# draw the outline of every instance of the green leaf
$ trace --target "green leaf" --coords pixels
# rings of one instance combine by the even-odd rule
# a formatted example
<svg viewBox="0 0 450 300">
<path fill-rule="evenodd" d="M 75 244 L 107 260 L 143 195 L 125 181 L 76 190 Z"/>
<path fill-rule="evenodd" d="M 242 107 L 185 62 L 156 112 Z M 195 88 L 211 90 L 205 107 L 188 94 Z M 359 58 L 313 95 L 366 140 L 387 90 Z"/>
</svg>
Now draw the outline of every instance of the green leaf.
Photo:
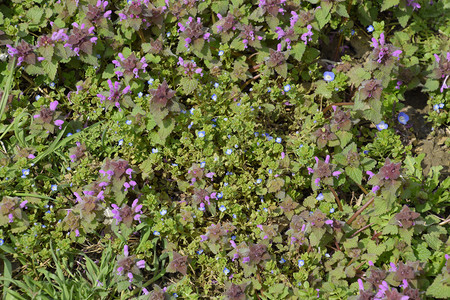
<svg viewBox="0 0 450 300">
<path fill-rule="evenodd" d="M 362 170 L 359 169 L 359 168 L 347 166 L 345 169 L 346 174 L 355 182 L 360 185 L 362 181 Z"/>
<path fill-rule="evenodd" d="M 331 90 L 328 87 L 328 83 L 322 80 L 320 80 L 315 83 L 316 88 L 315 93 L 322 96 L 327 99 L 331 98 L 332 94 Z"/>
<path fill-rule="evenodd" d="M 183 89 L 185 94 L 190 94 L 193 92 L 194 92 L 198 85 L 198 81 L 196 79 L 184 77 L 182 79 L 181 77 L 180 83 Z"/>
<path fill-rule="evenodd" d="M 43 68 L 45 72 L 51 80 L 55 80 L 58 68 L 58 64 L 57 63 L 53 63 L 53 61 L 44 60 L 42 63 Z"/>
<path fill-rule="evenodd" d="M 175 122 L 170 119 L 165 119 L 167 120 L 163 120 L 163 126 L 160 127 L 158 131 L 158 135 L 160 139 L 159 143 L 162 145 L 164 145 L 167 138 L 171 133 L 173 130 L 175 126 Z"/>
<path fill-rule="evenodd" d="M 212 3 L 211 6 L 212 11 L 216 13 L 217 14 L 221 14 L 224 18 L 228 9 L 228 5 L 229 1 L 216 1 Z"/>
<path fill-rule="evenodd" d="M 300 42 L 297 42 L 292 48 L 290 53 L 296 60 L 301 61 L 301 60 L 306 48 L 306 46 L 304 43 Z"/>
<path fill-rule="evenodd" d="M 345 146 L 350 142 L 353 137 L 353 134 L 349 132 L 345 131 L 338 131 L 337 133 L 336 131 L 336 136 L 339 138 L 340 142 L 340 144 L 341 148 L 347 147 Z"/>
<path fill-rule="evenodd" d="M 437 234 L 424 234 L 423 237 L 427 243 L 431 248 L 435 250 L 439 250 L 443 243 L 438 237 Z"/>
<path fill-rule="evenodd" d="M 426 243 L 422 243 L 418 245 L 417 246 L 415 250 L 417 252 L 417 256 L 419 260 L 423 262 L 427 262 L 431 256 L 433 254 L 427 249 L 427 245 Z"/>
<path fill-rule="evenodd" d="M 324 2 L 323 1 L 322 6 L 320 9 L 316 10 L 315 17 L 318 23 L 319 27 L 319 29 L 321 29 L 330 21 L 331 17 L 330 11 L 331 7 L 331 5 L 333 4 Z"/>
<path fill-rule="evenodd" d="M 35 6 L 35 7 L 30 8 L 27 12 L 26 16 L 32 21 L 32 24 L 39 24 L 44 11 L 42 10 L 44 9 Z"/>
<path fill-rule="evenodd" d="M 399 4 L 399 0 L 384 0 L 382 5 L 381 8 L 381 12 L 386 10 L 394 6 Z"/>
<path fill-rule="evenodd" d="M 448 299 L 448 295 L 450 295 L 450 285 L 447 284 L 449 280 L 449 275 L 447 274 L 443 275 L 439 274 L 428 288 L 426 292 L 427 295 L 435 298 L 442 299 Z"/>
<path fill-rule="evenodd" d="M 344 4 L 340 3 L 342 4 L 337 5 L 336 9 L 336 13 L 343 17 L 347 18 L 351 17 L 348 14 L 345 4 Z"/>
</svg>

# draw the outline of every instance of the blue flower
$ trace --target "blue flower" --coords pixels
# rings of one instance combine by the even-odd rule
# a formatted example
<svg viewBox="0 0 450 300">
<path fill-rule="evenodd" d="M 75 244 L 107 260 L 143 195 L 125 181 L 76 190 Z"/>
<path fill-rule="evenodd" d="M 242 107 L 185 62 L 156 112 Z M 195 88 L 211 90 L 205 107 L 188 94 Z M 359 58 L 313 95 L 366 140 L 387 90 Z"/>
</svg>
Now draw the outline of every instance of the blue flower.
<svg viewBox="0 0 450 300">
<path fill-rule="evenodd" d="M 204 168 L 206 164 L 207 163 L 203 161 L 203 162 L 200 163 L 200 167 L 203 168 Z"/>
<path fill-rule="evenodd" d="M 219 208 L 220 211 L 223 212 L 227 209 L 226 208 L 224 205 L 221 205 Z"/>
<path fill-rule="evenodd" d="M 152 233 L 156 236 L 160 236 L 160 232 L 156 231 L 155 231 Z"/>
<path fill-rule="evenodd" d="M 127 125 L 131 125 L 132 123 L 132 121 L 131 120 L 127 120 L 126 123 Z"/>
<path fill-rule="evenodd" d="M 166 35 L 168 37 L 170 37 L 171 36 L 171 32 L 167 32 Z"/>
<path fill-rule="evenodd" d="M 26 176 L 30 174 L 30 170 L 28 169 L 22 169 L 22 176 L 20 177 L 25 178 L 26 178 Z"/>
<path fill-rule="evenodd" d="M 315 198 L 320 201 L 324 199 L 324 195 L 322 193 L 318 193 L 320 194 Z"/>
<path fill-rule="evenodd" d="M 53 82 L 52 82 L 48 85 L 52 88 L 56 87 L 55 86 L 55 83 Z"/>
<path fill-rule="evenodd" d="M 163 216 L 167 214 L 167 210 L 165 209 L 164 209 L 160 211 L 161 216 Z"/>
<path fill-rule="evenodd" d="M 73 134 L 69 132 L 69 134 L 68 132 L 66 136 L 68 137 L 72 135 Z"/>
<path fill-rule="evenodd" d="M 199 255 L 203 253 L 204 251 L 205 250 L 201 249 L 195 252 Z"/>
<path fill-rule="evenodd" d="M 435 104 L 433 107 L 433 109 L 437 112 L 439 112 L 440 109 L 439 104 Z"/>
<path fill-rule="evenodd" d="M 335 74 L 332 72 L 324 72 L 324 79 L 325 81 L 330 82 L 334 80 L 335 78 Z"/>
<path fill-rule="evenodd" d="M 215 82 L 214 85 L 215 88 L 218 88 L 219 87 L 219 83 Z"/>
<path fill-rule="evenodd" d="M 334 207 L 333 209 L 332 207 L 330 210 L 330 213 L 334 213 L 335 211 Z"/>
<path fill-rule="evenodd" d="M 239 147 L 236 143 L 235 146 L 236 149 Z"/>
<path fill-rule="evenodd" d="M 278 139 L 277 137 L 275 141 L 278 143 L 281 143 L 282 141 L 282 140 L 279 136 Z"/>
<path fill-rule="evenodd" d="M 291 86 L 288 84 L 284 86 L 284 91 L 287 92 L 291 90 Z"/>
<path fill-rule="evenodd" d="M 222 51 L 221 49 L 218 53 L 219 56 L 222 56 L 224 53 L 223 49 Z"/>
<path fill-rule="evenodd" d="M 228 275 L 230 271 L 229 269 L 225 267 L 223 270 L 223 273 L 226 275 Z"/>
<path fill-rule="evenodd" d="M 271 92 L 271 88 L 268 88 L 267 91 L 269 94 Z"/>
<path fill-rule="evenodd" d="M 406 125 L 406 124 L 409 120 L 409 116 L 405 113 L 404 112 L 400 112 L 398 116 L 398 120 L 400 124 Z"/>
<path fill-rule="evenodd" d="M 231 155 L 233 151 L 232 149 L 227 149 L 226 152 L 227 155 Z"/>
<path fill-rule="evenodd" d="M 205 137 L 205 131 L 199 131 L 198 133 L 198 137 L 201 138 Z"/>
<path fill-rule="evenodd" d="M 156 148 L 152 148 L 152 153 L 157 153 L 160 151 Z"/>
<path fill-rule="evenodd" d="M 282 264 L 286 262 L 287 261 L 283 258 L 280 259 L 282 260 L 278 261 Z"/>
<path fill-rule="evenodd" d="M 300 267 L 304 266 L 305 263 L 304 260 L 300 260 L 302 259 L 298 260 L 298 266 Z"/>
<path fill-rule="evenodd" d="M 139 92 L 138 95 L 139 98 L 142 98 L 143 94 L 142 92 Z"/>
<path fill-rule="evenodd" d="M 36 95 L 35 99 L 36 101 L 40 99 L 42 97 L 40 95 Z"/>
<path fill-rule="evenodd" d="M 223 193 L 221 192 L 217 194 L 217 198 L 219 199 L 223 198 Z"/>
<path fill-rule="evenodd" d="M 57 191 L 57 187 L 58 189 L 57 185 L 51 185 L 51 190 L 53 191 Z"/>
<path fill-rule="evenodd" d="M 215 101 L 217 100 L 217 95 L 215 94 L 214 93 L 211 97 L 212 100 Z"/>
<path fill-rule="evenodd" d="M 256 182 L 258 184 L 260 184 L 262 181 L 262 179 L 257 179 Z"/>
<path fill-rule="evenodd" d="M 440 109 L 444 108 L 444 104 L 442 103 L 440 103 L 439 106 Z"/>
<path fill-rule="evenodd" d="M 124 143 L 123 139 L 120 139 L 118 142 L 119 147 L 120 146 L 123 145 L 123 141 Z"/>
<path fill-rule="evenodd" d="M 380 122 L 380 123 L 376 125 L 376 128 L 380 131 L 381 131 L 388 128 L 388 125 L 383 121 Z"/>
<path fill-rule="evenodd" d="M 371 25 L 370 24 L 367 28 L 367 31 L 370 33 L 374 31 L 374 27 Z"/>
<path fill-rule="evenodd" d="M 152 79 L 151 77 L 150 80 L 149 79 L 147 83 L 150 85 L 152 85 L 154 81 L 153 77 Z"/>
</svg>

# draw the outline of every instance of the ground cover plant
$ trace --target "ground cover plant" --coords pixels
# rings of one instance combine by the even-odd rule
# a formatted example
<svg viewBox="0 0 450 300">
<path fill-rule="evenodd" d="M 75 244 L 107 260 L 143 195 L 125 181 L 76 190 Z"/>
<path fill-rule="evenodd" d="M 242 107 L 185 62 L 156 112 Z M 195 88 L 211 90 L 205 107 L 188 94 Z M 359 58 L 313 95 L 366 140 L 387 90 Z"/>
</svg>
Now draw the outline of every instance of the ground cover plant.
<svg viewBox="0 0 450 300">
<path fill-rule="evenodd" d="M 449 121 L 450 95 L 450 5 L 449 1 L 401 0 L 202 0 L 113 1 L 95 0 L 14 0 L 0 2 L 0 283 L 2 299 L 442 299 L 450 297 Z"/>
</svg>

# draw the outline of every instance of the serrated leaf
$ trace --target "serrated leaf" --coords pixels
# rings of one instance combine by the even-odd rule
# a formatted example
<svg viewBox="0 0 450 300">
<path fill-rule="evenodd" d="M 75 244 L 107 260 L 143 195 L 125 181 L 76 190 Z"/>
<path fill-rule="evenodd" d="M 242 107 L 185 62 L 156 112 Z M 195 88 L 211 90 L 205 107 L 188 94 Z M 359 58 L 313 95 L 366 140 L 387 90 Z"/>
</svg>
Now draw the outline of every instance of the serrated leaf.
<svg viewBox="0 0 450 300">
<path fill-rule="evenodd" d="M 320 80 L 315 83 L 316 87 L 315 93 L 320 95 L 327 99 L 331 98 L 332 94 L 326 82 L 322 80 Z"/>
<path fill-rule="evenodd" d="M 341 148 L 347 147 L 345 146 L 350 142 L 354 135 L 349 132 L 345 131 L 339 131 L 335 133 L 338 138 L 340 143 Z"/>
<path fill-rule="evenodd" d="M 315 17 L 318 23 L 319 27 L 319 29 L 322 29 L 328 22 L 331 18 L 330 10 L 331 6 L 331 4 L 324 2 L 322 5 L 322 7 L 320 9 L 316 10 Z"/>
<path fill-rule="evenodd" d="M 343 17 L 349 18 L 350 16 L 348 14 L 347 9 L 345 5 L 346 4 L 340 4 L 338 5 L 337 5 L 336 9 L 336 13 Z"/>
<path fill-rule="evenodd" d="M 40 51 L 42 55 L 47 61 L 52 59 L 54 53 L 54 49 L 53 46 L 49 45 L 48 46 L 44 46 L 39 48 L 39 52 Z"/>
<path fill-rule="evenodd" d="M 34 7 L 33 7 L 28 10 L 26 15 L 32 22 L 32 24 L 39 24 L 41 18 L 44 12 L 42 8 Z"/>
<path fill-rule="evenodd" d="M 435 250 L 439 250 L 443 243 L 437 236 L 436 234 L 424 234 L 423 237 L 427 243 L 431 248 Z"/>
<path fill-rule="evenodd" d="M 303 43 L 299 42 L 294 45 L 291 50 L 291 53 L 290 53 L 296 60 L 301 61 L 301 60 L 306 48 L 306 45 Z"/>
<path fill-rule="evenodd" d="M 220 14 L 225 17 L 225 13 L 226 13 L 228 9 L 228 5 L 229 1 L 216 1 L 212 3 L 211 6 L 212 11 L 216 13 L 216 14 Z"/>
<path fill-rule="evenodd" d="M 399 0 L 384 0 L 382 5 L 381 8 L 381 12 L 382 12 L 394 6 L 399 4 Z"/>
<path fill-rule="evenodd" d="M 180 83 L 182 87 L 185 94 L 190 94 L 193 92 L 194 92 L 198 85 L 198 81 L 196 79 L 184 77 L 180 80 Z"/>
<path fill-rule="evenodd" d="M 58 67 L 58 65 L 57 63 L 55 64 L 49 61 L 45 60 L 42 63 L 42 64 L 45 74 L 49 75 L 48 76 L 51 80 L 55 80 L 56 75 Z"/>
<path fill-rule="evenodd" d="M 245 45 L 244 44 L 240 38 L 235 38 L 232 42 L 230 46 L 230 48 L 235 49 L 241 51 L 243 51 L 245 49 Z"/>
<path fill-rule="evenodd" d="M 428 288 L 426 292 L 427 295 L 430 296 L 440 299 L 448 299 L 448 295 L 450 295 L 450 286 L 445 283 L 448 282 L 449 278 L 448 279 L 449 275 L 447 274 L 443 275 L 439 274 Z"/>
<path fill-rule="evenodd" d="M 429 258 L 430 258 L 432 254 L 431 251 L 429 251 L 426 244 L 424 243 L 422 243 L 418 245 L 417 246 L 415 250 L 416 250 L 418 259 L 423 262 L 427 262 Z"/>
<path fill-rule="evenodd" d="M 362 181 L 362 170 L 361 170 L 358 168 L 347 166 L 345 169 L 346 174 L 355 182 L 360 185 Z"/>
</svg>

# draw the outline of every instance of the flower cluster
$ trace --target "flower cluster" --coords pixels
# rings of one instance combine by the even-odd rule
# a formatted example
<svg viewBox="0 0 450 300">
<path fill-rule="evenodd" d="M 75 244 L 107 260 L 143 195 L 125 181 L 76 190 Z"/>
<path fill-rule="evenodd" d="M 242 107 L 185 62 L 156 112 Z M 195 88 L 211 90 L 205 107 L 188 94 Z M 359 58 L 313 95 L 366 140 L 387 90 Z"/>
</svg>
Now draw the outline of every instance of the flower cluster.
<svg viewBox="0 0 450 300">
<path fill-rule="evenodd" d="M 185 46 L 187 49 L 192 42 L 197 49 L 196 44 L 199 45 L 197 50 L 201 50 L 204 41 L 202 40 L 207 40 L 209 43 L 210 33 L 205 32 L 206 28 L 202 25 L 201 18 L 197 18 L 196 23 L 192 17 L 189 17 L 187 22 L 183 25 L 180 21 L 178 24 L 179 27 L 178 32 L 182 31 L 180 36 L 184 38 L 185 42 Z M 200 40 L 198 39 L 204 39 Z"/>
<path fill-rule="evenodd" d="M 0 204 L 0 226 L 3 226 L 9 223 L 13 223 L 15 218 L 20 220 L 25 217 L 23 210 L 28 202 L 27 200 L 22 201 L 19 197 L 12 197 L 4 196 Z"/>
<path fill-rule="evenodd" d="M 373 51 L 371 55 L 372 59 L 376 61 L 378 63 L 382 65 L 388 65 L 392 63 L 393 61 L 392 57 L 396 57 L 398 61 L 400 55 L 402 51 L 396 48 L 391 44 L 386 44 L 385 41 L 385 37 L 384 33 L 381 33 L 379 39 L 379 40 L 372 38 L 372 47 L 374 47 Z"/>
<path fill-rule="evenodd" d="M 59 103 L 58 101 L 54 101 L 50 103 L 49 107 L 41 107 L 41 111 L 37 114 L 33 116 L 36 125 L 38 125 L 48 131 L 53 133 L 54 127 L 54 126 L 58 126 L 61 130 L 63 123 L 64 125 L 64 121 L 59 119 L 61 113 L 56 111 L 57 107 Z"/>
<path fill-rule="evenodd" d="M 84 23 L 80 25 L 74 21 L 72 31 L 68 38 L 67 43 L 63 46 L 72 50 L 75 54 L 75 55 L 79 56 L 81 51 L 88 55 L 92 54 L 93 50 L 93 44 L 96 43 L 98 38 L 93 35 L 94 33 L 95 27 L 88 28 Z"/>
<path fill-rule="evenodd" d="M 200 74 L 200 76 L 203 76 L 202 68 L 197 67 L 196 63 L 193 61 L 186 61 L 182 59 L 184 58 L 179 57 L 178 60 L 177 64 L 184 68 L 184 74 L 188 76 L 189 78 L 193 78 L 194 74 Z"/>
<path fill-rule="evenodd" d="M 43 61 L 45 57 L 39 57 L 34 53 L 35 48 L 29 44 L 24 40 L 21 40 L 21 41 L 16 48 L 15 48 L 8 44 L 6 45 L 8 49 L 8 54 L 12 57 L 17 56 L 17 66 L 19 66 L 24 62 L 30 65 L 34 65 L 38 61 Z"/>
<path fill-rule="evenodd" d="M 121 85 L 123 84 L 118 81 L 114 82 L 114 85 L 110 79 L 108 79 L 107 84 L 108 82 L 109 90 L 109 95 L 107 96 L 104 95 L 108 93 L 103 92 L 96 95 L 100 98 L 101 103 L 106 102 L 106 105 L 113 105 L 120 109 L 120 103 L 123 96 L 132 92 L 130 91 L 131 87 L 129 85 L 124 88 L 121 91 Z"/>
<path fill-rule="evenodd" d="M 118 264 L 117 273 L 120 276 L 125 276 L 128 278 L 129 282 L 132 282 L 135 275 L 140 275 L 140 270 L 138 269 L 142 269 L 145 268 L 145 261 L 143 260 L 137 260 L 135 255 L 129 256 L 129 252 L 128 245 L 124 246 L 123 256 L 118 256 L 118 259 L 117 266 Z"/>
<path fill-rule="evenodd" d="M 131 53 L 126 59 L 122 53 L 119 53 L 118 56 L 120 60 L 113 60 L 112 62 L 117 70 L 115 72 L 118 78 L 125 77 L 125 80 L 128 81 L 132 78 L 139 78 L 140 71 L 145 74 L 147 65 L 146 61 L 144 56 L 139 61 L 136 57 L 134 53 Z"/>
<path fill-rule="evenodd" d="M 121 222 L 127 226 L 129 228 L 131 228 L 133 221 L 133 220 L 137 221 L 141 223 L 140 217 L 141 217 L 142 212 L 141 210 L 143 206 L 142 205 L 138 205 L 138 198 L 133 201 L 131 208 L 126 204 L 125 204 L 120 208 L 115 204 L 111 204 L 112 208 L 113 208 L 112 212 L 114 216 L 112 217 L 117 220 L 116 221 L 116 225 L 118 225 L 120 221 Z"/>
<path fill-rule="evenodd" d="M 308 173 L 313 174 L 312 181 L 312 189 L 315 190 L 319 187 L 321 183 L 325 185 L 333 185 L 333 177 L 337 177 L 343 172 L 339 171 L 334 171 L 335 167 L 333 164 L 330 164 L 330 157 L 331 156 L 327 155 L 324 162 L 317 157 L 315 157 L 316 163 L 313 169 L 308 166 Z"/>
</svg>

